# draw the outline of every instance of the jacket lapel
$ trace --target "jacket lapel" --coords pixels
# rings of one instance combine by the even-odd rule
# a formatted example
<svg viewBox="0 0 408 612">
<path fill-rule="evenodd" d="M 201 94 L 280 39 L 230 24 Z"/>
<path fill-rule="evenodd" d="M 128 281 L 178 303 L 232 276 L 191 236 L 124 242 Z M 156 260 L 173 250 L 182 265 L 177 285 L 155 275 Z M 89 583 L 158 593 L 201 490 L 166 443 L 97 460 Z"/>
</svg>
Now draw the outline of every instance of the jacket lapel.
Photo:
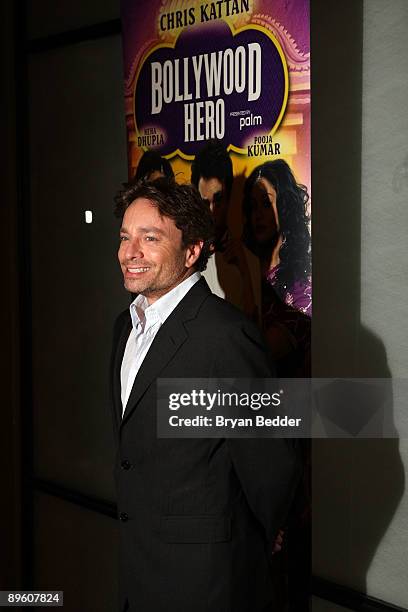
<svg viewBox="0 0 408 612">
<path fill-rule="evenodd" d="M 123 412 L 121 396 L 121 366 L 128 337 L 131 330 L 131 322 L 130 313 L 128 312 L 124 323 L 120 332 L 113 365 L 113 396 L 115 416 L 118 426 L 118 431 L 122 420 L 122 412 Z"/>
<path fill-rule="evenodd" d="M 203 278 L 194 285 L 169 316 L 161 327 L 154 339 L 136 377 L 131 393 L 128 400 L 121 424 L 124 424 L 150 386 L 159 377 L 161 372 L 172 359 L 188 337 L 184 323 L 196 317 L 199 308 L 206 297 L 211 293 L 205 280 Z M 119 366 L 119 396 L 120 394 L 120 364 Z"/>
<path fill-rule="evenodd" d="M 187 334 L 183 326 L 179 321 L 177 325 L 166 326 L 166 321 L 156 335 L 150 348 L 141 366 L 137 375 L 130 394 L 122 421 L 122 426 L 133 411 L 151 384 L 155 382 L 160 373 L 163 369 L 171 360 L 177 351 L 187 338 Z"/>
</svg>

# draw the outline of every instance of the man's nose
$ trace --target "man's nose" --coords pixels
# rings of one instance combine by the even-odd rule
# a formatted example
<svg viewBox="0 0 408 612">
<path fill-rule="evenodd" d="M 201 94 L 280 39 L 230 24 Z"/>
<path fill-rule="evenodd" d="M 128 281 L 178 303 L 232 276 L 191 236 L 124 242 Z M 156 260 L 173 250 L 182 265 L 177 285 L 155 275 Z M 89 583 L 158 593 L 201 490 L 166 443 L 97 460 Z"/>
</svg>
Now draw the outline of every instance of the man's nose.
<svg viewBox="0 0 408 612">
<path fill-rule="evenodd" d="M 134 239 L 126 242 L 125 254 L 127 259 L 138 259 L 143 258 L 143 253 L 140 240 L 138 239 Z"/>
</svg>

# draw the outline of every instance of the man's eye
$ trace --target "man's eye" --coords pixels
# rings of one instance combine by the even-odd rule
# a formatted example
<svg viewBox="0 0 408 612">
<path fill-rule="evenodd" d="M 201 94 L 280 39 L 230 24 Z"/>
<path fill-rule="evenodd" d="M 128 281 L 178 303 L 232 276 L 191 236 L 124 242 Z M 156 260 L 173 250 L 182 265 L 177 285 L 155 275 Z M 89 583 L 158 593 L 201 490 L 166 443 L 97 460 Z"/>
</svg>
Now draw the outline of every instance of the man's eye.
<svg viewBox="0 0 408 612">
<path fill-rule="evenodd" d="M 119 240 L 121 241 L 119 242 L 122 242 L 128 239 L 127 238 L 126 236 L 120 236 Z"/>
<path fill-rule="evenodd" d="M 157 238 L 153 236 L 147 236 L 145 237 L 146 241 L 152 242 L 153 241 L 157 241 Z"/>
</svg>

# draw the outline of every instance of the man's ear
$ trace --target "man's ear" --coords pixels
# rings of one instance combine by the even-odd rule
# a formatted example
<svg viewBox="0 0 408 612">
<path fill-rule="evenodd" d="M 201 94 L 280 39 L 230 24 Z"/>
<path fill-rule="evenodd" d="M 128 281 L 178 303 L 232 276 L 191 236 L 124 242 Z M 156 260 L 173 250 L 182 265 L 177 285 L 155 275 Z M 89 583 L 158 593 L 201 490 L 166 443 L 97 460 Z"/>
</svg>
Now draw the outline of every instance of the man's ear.
<svg viewBox="0 0 408 612">
<path fill-rule="evenodd" d="M 185 265 L 188 269 L 195 265 L 201 253 L 204 243 L 205 242 L 201 240 L 196 243 L 189 245 L 186 250 L 185 261 Z"/>
</svg>

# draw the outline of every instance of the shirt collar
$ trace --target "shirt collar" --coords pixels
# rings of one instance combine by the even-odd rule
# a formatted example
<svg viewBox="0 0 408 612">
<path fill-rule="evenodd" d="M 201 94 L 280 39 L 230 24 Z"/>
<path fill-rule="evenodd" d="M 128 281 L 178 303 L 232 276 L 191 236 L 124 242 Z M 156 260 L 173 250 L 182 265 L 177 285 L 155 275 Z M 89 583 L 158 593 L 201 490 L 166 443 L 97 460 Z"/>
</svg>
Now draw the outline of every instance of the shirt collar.
<svg viewBox="0 0 408 612">
<path fill-rule="evenodd" d="M 200 272 L 195 272 L 167 293 L 162 296 L 152 304 L 150 306 L 145 295 L 139 294 L 130 305 L 130 312 L 133 328 L 136 330 L 139 324 L 144 332 L 157 323 L 163 324 L 168 317 L 178 304 L 185 296 L 191 288 L 201 277 Z"/>
</svg>

